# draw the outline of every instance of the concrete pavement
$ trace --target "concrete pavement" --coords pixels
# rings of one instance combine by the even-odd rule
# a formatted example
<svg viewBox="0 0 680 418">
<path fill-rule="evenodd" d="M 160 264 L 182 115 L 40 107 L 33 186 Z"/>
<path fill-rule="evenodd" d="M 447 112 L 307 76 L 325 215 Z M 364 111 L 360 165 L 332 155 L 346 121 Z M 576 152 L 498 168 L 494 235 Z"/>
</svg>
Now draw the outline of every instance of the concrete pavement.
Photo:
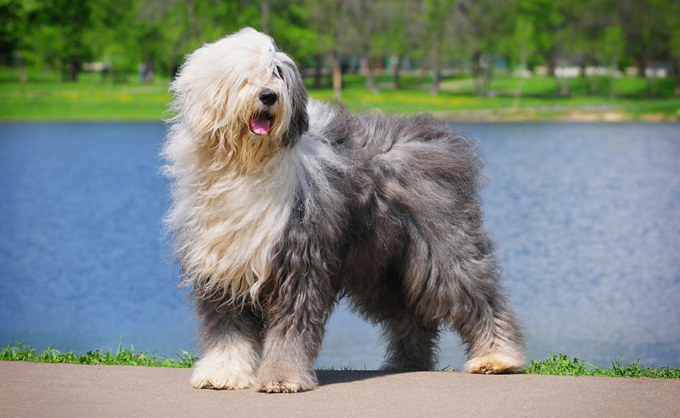
<svg viewBox="0 0 680 418">
<path fill-rule="evenodd" d="M 472 375 L 450 372 L 389 373 L 366 371 L 318 371 L 320 386 L 316 391 L 297 394 L 261 394 L 250 390 L 234 391 L 196 390 L 189 386 L 190 370 L 119 366 L 91 366 L 13 362 L 0 362 L 0 417 L 320 417 L 638 417 L 680 417 L 680 380 L 667 380 L 521 375 Z"/>
</svg>

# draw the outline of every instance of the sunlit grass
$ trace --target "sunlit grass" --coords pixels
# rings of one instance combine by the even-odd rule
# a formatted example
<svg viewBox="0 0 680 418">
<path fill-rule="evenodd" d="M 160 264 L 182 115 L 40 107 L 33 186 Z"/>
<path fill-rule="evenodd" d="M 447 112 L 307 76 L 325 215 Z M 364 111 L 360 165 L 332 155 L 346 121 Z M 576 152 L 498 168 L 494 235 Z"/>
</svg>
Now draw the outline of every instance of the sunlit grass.
<svg viewBox="0 0 680 418">
<path fill-rule="evenodd" d="M 410 113 L 429 112 L 441 117 L 460 117 L 471 112 L 482 113 L 494 117 L 551 118 L 580 111 L 589 113 L 620 112 L 628 119 L 638 119 L 651 115 L 659 119 L 680 119 L 680 98 L 673 97 L 673 79 L 661 79 L 648 82 L 643 79 L 627 77 L 615 80 L 616 96 L 612 99 L 609 93 L 610 80 L 606 78 L 570 79 L 571 96 L 565 98 L 557 97 L 557 80 L 549 77 L 535 77 L 522 81 L 522 100 L 516 100 L 515 92 L 521 81 L 508 76 L 498 75 L 491 85 L 491 97 L 475 96 L 472 79 L 464 77 L 444 79 L 440 95 L 432 96 L 427 88 L 428 76 L 403 76 L 401 89 L 388 88 L 389 77 L 377 77 L 379 90 L 373 93 L 365 85 L 365 77 L 351 74 L 346 76 L 341 99 L 351 111 L 375 109 L 393 113 Z M 162 120 L 172 116 L 168 111 L 168 78 L 157 77 L 153 83 L 144 84 L 131 74 L 124 83 L 114 83 L 112 79 L 93 73 L 82 73 L 78 83 L 64 82 L 54 73 L 30 72 L 28 83 L 19 83 L 17 70 L 0 68 L 0 121 L 46 121 Z M 310 97 L 321 100 L 334 100 L 333 90 L 329 88 L 310 89 Z"/>
<path fill-rule="evenodd" d="M 122 339 L 115 352 L 109 350 L 99 350 L 89 351 L 85 354 L 77 354 L 73 351 L 63 353 L 50 346 L 41 353 L 26 344 L 20 343 L 4 347 L 0 353 L 0 361 L 23 361 L 41 363 L 53 363 L 95 365 L 122 365 L 156 367 L 191 368 L 197 359 L 191 352 L 184 351 L 177 353 L 175 358 L 171 358 L 144 351 L 135 351 L 133 345 L 128 349 L 122 348 Z"/>
<path fill-rule="evenodd" d="M 571 358 L 562 354 L 557 355 L 551 355 L 545 360 L 541 361 L 531 360 L 530 364 L 523 370 L 525 374 L 549 375 L 572 376 L 597 376 L 618 377 L 641 378 L 655 378 L 676 379 L 680 379 L 680 368 L 664 367 L 658 368 L 641 366 L 639 361 L 627 364 L 617 360 L 612 360 L 611 367 L 607 368 L 600 367 L 586 361 L 575 358 Z"/>
</svg>

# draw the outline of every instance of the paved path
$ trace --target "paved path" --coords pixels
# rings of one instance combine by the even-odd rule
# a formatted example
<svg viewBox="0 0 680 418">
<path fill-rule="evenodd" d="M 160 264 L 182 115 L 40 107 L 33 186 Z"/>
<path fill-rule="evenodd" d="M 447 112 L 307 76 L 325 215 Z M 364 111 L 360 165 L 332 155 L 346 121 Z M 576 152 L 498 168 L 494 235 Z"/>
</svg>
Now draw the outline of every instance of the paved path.
<svg viewBox="0 0 680 418">
<path fill-rule="evenodd" d="M 446 372 L 429 372 L 394 374 L 366 371 L 318 371 L 321 386 L 315 391 L 298 394 L 261 394 L 250 390 L 242 391 L 195 390 L 189 387 L 190 370 L 116 366 L 90 366 L 12 362 L 0 362 L 0 417 L 251 417 L 255 418 L 286 417 L 527 417 L 680 417 L 680 380 L 622 379 L 590 377 L 563 377 L 524 375 L 485 376 Z"/>
</svg>

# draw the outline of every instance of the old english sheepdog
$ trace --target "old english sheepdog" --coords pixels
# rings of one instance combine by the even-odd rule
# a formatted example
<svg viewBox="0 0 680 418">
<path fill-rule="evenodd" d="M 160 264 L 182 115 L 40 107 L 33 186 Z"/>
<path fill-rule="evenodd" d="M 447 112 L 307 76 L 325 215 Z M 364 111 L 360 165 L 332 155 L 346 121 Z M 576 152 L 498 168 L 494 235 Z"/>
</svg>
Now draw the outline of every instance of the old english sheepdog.
<svg viewBox="0 0 680 418">
<path fill-rule="evenodd" d="M 479 193 L 482 166 L 474 143 L 427 116 L 399 117 L 370 112 L 351 115 L 343 105 L 310 100 L 294 61 L 278 49 L 270 37 L 249 27 L 196 50 L 188 56 L 172 86 L 176 116 L 170 120 L 168 137 L 163 151 L 166 173 L 173 181 L 173 205 L 167 217 L 184 283 L 192 287 L 191 295 L 199 322 L 200 357 L 190 381 L 195 388 L 240 389 L 252 387 L 261 392 L 299 392 L 313 389 L 317 384 L 314 368 L 327 321 L 340 297 L 346 297 L 357 312 L 382 328 L 387 347 L 383 369 L 398 371 L 432 370 L 436 363 L 438 335 L 441 329 L 457 330 L 466 345 L 470 359 L 464 367 L 470 373 L 519 372 L 524 362 L 524 336 L 500 286 L 500 271 L 492 240 L 484 230 Z"/>
</svg>

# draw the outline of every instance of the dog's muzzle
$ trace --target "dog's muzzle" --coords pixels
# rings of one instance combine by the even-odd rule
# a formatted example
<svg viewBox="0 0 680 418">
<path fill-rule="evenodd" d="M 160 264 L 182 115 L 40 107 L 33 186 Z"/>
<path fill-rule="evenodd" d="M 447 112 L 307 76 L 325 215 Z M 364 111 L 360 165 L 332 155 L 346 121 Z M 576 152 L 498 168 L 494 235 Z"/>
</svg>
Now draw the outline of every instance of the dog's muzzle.
<svg viewBox="0 0 680 418">
<path fill-rule="evenodd" d="M 265 105 L 267 106 L 271 106 L 276 102 L 278 97 L 276 92 L 268 88 L 264 88 L 266 89 L 263 89 L 259 96 L 260 101 Z"/>
<path fill-rule="evenodd" d="M 251 132 L 257 135 L 264 135 L 268 134 L 272 124 L 273 117 L 268 110 L 263 110 L 255 114 L 250 123 L 250 128 Z M 267 87 L 259 93 L 259 99 L 267 109 L 274 105 L 278 98 L 277 93 Z"/>
</svg>

